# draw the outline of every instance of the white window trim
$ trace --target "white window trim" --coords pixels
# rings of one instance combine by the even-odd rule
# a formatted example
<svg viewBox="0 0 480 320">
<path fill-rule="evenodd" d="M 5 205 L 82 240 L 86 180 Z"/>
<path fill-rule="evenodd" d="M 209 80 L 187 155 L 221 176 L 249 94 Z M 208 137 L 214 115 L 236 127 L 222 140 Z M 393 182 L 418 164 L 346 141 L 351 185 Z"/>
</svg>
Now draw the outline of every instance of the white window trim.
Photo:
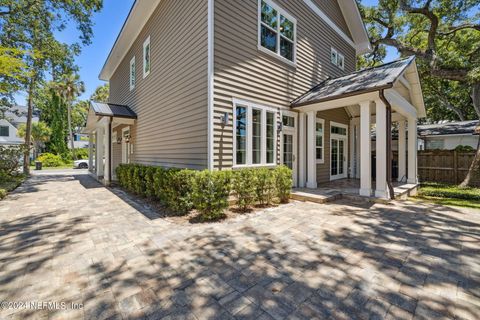
<svg viewBox="0 0 480 320">
<path fill-rule="evenodd" d="M 131 91 L 135 88 L 136 82 L 136 66 L 135 57 L 134 55 L 130 61 L 130 68 L 129 79 L 130 91 Z M 134 75 L 132 79 L 132 66 L 134 70 Z M 132 82 L 133 79 L 133 84 Z"/>
<path fill-rule="evenodd" d="M 335 122 L 331 121 L 330 120 L 329 133 L 330 131 L 330 136 L 333 136 L 339 138 L 346 138 L 348 141 L 348 138 L 349 126 L 345 124 Z M 336 134 L 332 133 L 331 131 L 332 127 L 338 127 L 346 129 L 346 135 Z"/>
<path fill-rule="evenodd" d="M 269 49 L 265 48 L 261 45 L 261 27 L 262 23 L 261 18 L 261 6 L 262 0 L 258 0 L 258 15 L 257 19 L 258 25 L 258 41 L 257 46 L 258 50 L 268 54 L 296 68 L 297 62 L 297 49 L 297 20 L 287 12 L 271 0 L 263 0 L 269 5 L 276 10 L 279 15 L 282 15 L 293 23 L 294 23 L 294 29 L 293 52 L 293 61 L 290 60 L 280 55 L 280 35 L 279 31 L 274 31 L 278 33 L 277 38 L 277 52 L 273 52 Z M 277 22 L 280 23 L 280 20 Z"/>
<path fill-rule="evenodd" d="M 316 119 L 316 123 L 321 123 L 322 125 L 322 159 L 317 159 L 316 156 L 317 145 L 316 144 L 316 128 L 315 128 L 314 132 L 315 130 L 315 159 L 317 164 L 324 164 L 325 162 L 325 131 L 326 133 L 325 124 L 325 120 L 317 117 Z"/>
<path fill-rule="evenodd" d="M 259 167 L 273 167 L 277 166 L 277 146 L 278 142 L 277 129 L 277 125 L 278 117 L 276 108 L 261 105 L 247 101 L 233 98 L 233 163 L 232 168 Z M 236 109 L 238 105 L 246 108 L 247 114 L 246 143 L 246 164 L 237 165 L 236 152 L 236 133 L 237 129 L 236 118 Z M 251 122 L 252 114 L 252 109 L 257 109 L 262 111 L 262 127 L 261 156 L 261 164 L 252 164 L 252 120 Z M 266 163 L 266 113 L 268 112 L 274 113 L 274 136 L 275 140 L 274 147 L 274 163 Z"/>
<path fill-rule="evenodd" d="M 345 64 L 345 59 L 344 55 L 339 52 L 338 50 L 333 47 L 331 47 L 330 60 L 331 63 L 336 66 L 342 70 L 344 70 Z M 335 53 L 335 61 L 336 62 L 332 61 L 332 54 Z M 343 62 L 343 66 L 339 64 L 340 58 L 339 60 L 340 56 Z"/>
<path fill-rule="evenodd" d="M 145 78 L 149 75 L 151 71 L 152 61 L 151 57 L 152 55 L 151 53 L 152 49 L 150 43 L 150 37 L 149 35 L 145 41 L 144 40 L 143 47 L 143 62 L 142 66 L 143 74 L 143 78 Z M 148 72 L 145 71 L 145 63 L 146 59 L 145 50 L 148 45 L 149 47 L 149 52 L 150 64 Z"/>
</svg>

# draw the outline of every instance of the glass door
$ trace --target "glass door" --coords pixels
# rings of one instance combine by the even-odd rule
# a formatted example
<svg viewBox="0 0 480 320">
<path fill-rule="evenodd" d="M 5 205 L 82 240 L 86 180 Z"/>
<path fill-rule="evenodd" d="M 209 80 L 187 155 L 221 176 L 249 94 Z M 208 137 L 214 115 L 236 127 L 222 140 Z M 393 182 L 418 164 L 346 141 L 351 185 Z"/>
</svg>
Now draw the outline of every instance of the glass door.
<svg viewBox="0 0 480 320">
<path fill-rule="evenodd" d="M 331 138 L 331 180 L 339 179 L 347 177 L 346 170 L 346 148 L 347 142 L 345 138 Z"/>
<path fill-rule="evenodd" d="M 293 185 L 296 186 L 297 184 L 297 163 L 296 159 L 297 155 L 297 145 L 296 138 L 297 140 L 296 127 L 297 117 L 296 113 L 282 111 L 282 122 L 281 145 L 281 163 L 293 170 Z"/>
</svg>

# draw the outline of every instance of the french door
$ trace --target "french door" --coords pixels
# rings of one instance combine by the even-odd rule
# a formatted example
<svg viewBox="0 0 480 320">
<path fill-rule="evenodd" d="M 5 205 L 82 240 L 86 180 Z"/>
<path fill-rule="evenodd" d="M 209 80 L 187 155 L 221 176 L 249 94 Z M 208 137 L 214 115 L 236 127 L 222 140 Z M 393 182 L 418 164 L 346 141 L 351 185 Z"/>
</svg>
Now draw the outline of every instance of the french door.
<svg viewBox="0 0 480 320">
<path fill-rule="evenodd" d="M 347 151 L 348 141 L 348 126 L 340 123 L 331 122 L 330 129 L 330 180 L 342 179 L 347 177 L 347 159 L 348 155 Z"/>
</svg>

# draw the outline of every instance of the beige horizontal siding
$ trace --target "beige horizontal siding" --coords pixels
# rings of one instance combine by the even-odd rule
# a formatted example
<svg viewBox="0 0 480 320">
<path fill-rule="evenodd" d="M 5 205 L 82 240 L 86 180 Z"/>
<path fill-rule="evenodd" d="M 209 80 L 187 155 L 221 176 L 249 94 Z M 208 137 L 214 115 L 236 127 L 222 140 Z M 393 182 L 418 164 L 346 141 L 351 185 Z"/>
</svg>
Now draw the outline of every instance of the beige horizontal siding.
<svg viewBox="0 0 480 320">
<path fill-rule="evenodd" d="M 323 164 L 317 164 L 317 183 L 327 182 L 330 181 L 330 172 L 331 156 L 330 152 L 331 148 L 330 143 L 330 130 L 332 121 L 337 123 L 344 124 L 348 126 L 350 122 L 350 118 L 343 107 L 335 109 L 325 111 L 317 112 L 317 118 L 325 119 L 324 138 L 324 160 L 325 160 Z M 347 166 L 345 169 L 348 175 L 349 149 L 349 134 L 347 140 L 347 154 L 345 155 L 347 158 Z"/>
<path fill-rule="evenodd" d="M 110 80 L 110 102 L 128 105 L 137 113 L 138 118 L 132 130 L 133 161 L 139 163 L 172 167 L 184 167 L 202 169 L 207 167 L 208 82 L 207 73 L 207 24 L 208 14 L 207 0 L 194 0 L 186 1 L 162 0 Z M 151 73 L 143 80 L 143 43 L 150 35 L 151 55 Z M 136 59 L 136 85 L 134 90 L 130 91 L 129 84 L 129 62 L 134 55 Z"/>
<path fill-rule="evenodd" d="M 337 0 L 312 0 L 331 20 L 348 36 L 352 39 L 348 26 L 342 13 Z"/>
<path fill-rule="evenodd" d="M 302 1 L 274 0 L 277 4 L 297 19 L 297 65 L 294 67 L 278 59 L 258 50 L 258 0 L 237 1 L 233 0 L 215 1 L 214 90 L 214 162 L 216 168 L 229 167 L 233 164 L 233 125 L 232 121 L 225 127 L 220 126 L 220 119 L 224 112 L 228 113 L 233 120 L 233 110 L 232 97 L 282 109 L 289 109 L 290 102 L 329 76 L 336 77 L 355 70 L 355 50 L 321 19 Z M 345 56 L 345 71 L 340 69 L 330 63 L 330 50 L 332 46 Z M 341 14 L 338 4 L 324 11 L 343 28 L 338 20 Z M 327 3 L 336 1 L 328 0 Z"/>
</svg>

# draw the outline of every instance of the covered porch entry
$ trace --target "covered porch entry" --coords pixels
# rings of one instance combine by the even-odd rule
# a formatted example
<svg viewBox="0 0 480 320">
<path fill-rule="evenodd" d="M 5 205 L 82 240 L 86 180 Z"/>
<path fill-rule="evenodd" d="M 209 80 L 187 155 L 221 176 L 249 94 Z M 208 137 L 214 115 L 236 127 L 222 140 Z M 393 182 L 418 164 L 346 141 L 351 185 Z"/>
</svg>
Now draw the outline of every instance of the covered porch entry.
<svg viewBox="0 0 480 320">
<path fill-rule="evenodd" d="M 318 193 L 320 189 L 343 189 L 342 194 L 356 194 L 360 196 L 390 199 L 399 193 L 400 188 L 410 188 L 418 183 L 417 172 L 417 119 L 426 116 L 419 79 L 414 58 L 408 58 L 377 67 L 363 70 L 340 78 L 326 80 L 293 102 L 291 107 L 298 112 L 298 178 L 296 184 L 304 192 Z M 393 125 L 398 128 L 399 136 L 398 158 L 394 159 L 391 146 L 391 134 Z M 393 181 L 393 161 L 396 165 L 396 181 Z M 375 133 L 376 139 L 372 143 L 372 133 Z"/>
<path fill-rule="evenodd" d="M 121 163 L 129 163 L 133 150 L 133 145 L 131 139 L 131 135 L 137 116 L 129 107 L 121 105 L 107 103 L 91 102 L 87 119 L 87 123 L 85 132 L 89 135 L 89 162 L 88 166 L 90 174 L 105 185 L 109 185 L 115 178 L 115 168 Z"/>
</svg>

